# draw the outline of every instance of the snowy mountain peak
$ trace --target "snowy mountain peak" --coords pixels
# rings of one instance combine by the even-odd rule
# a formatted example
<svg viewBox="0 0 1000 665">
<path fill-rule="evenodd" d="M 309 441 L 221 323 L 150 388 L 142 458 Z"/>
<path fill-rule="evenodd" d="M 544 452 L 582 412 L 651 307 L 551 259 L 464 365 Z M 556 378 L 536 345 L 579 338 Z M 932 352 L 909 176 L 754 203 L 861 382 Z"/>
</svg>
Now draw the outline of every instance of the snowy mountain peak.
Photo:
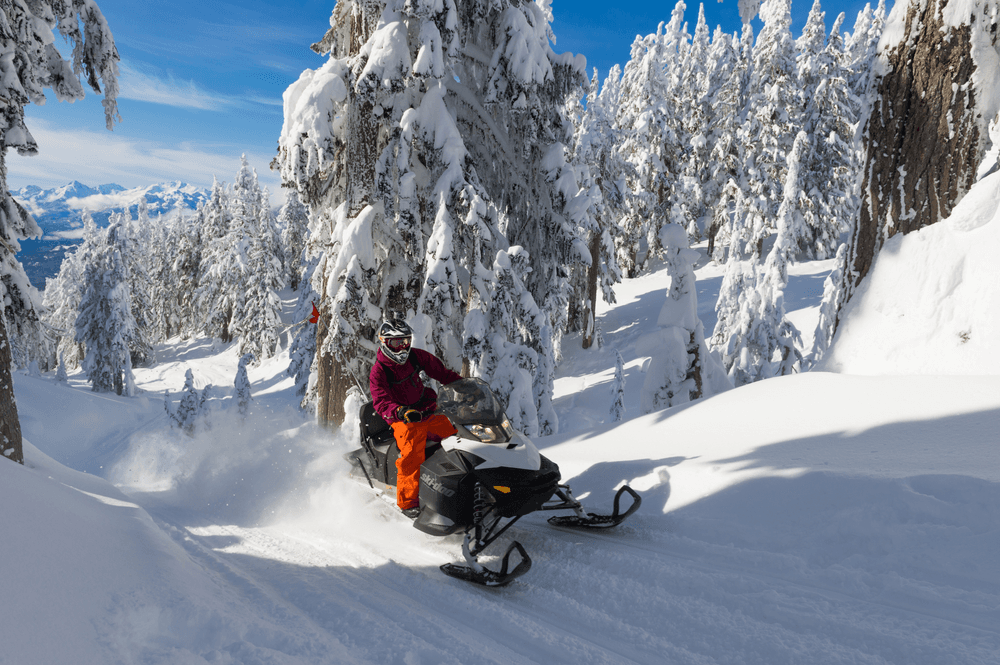
<svg viewBox="0 0 1000 665">
<path fill-rule="evenodd" d="M 140 201 L 145 200 L 150 216 L 168 215 L 177 210 L 195 211 L 199 203 L 208 199 L 209 190 L 178 181 L 128 189 L 116 183 L 109 183 L 91 187 L 76 180 L 61 187 L 46 189 L 31 185 L 12 192 L 13 196 L 34 216 L 45 233 L 47 239 L 62 239 L 67 231 L 80 228 L 80 216 L 83 211 L 89 211 L 99 225 L 104 225 L 112 211 L 128 209 L 135 215 Z"/>
<path fill-rule="evenodd" d="M 47 190 L 48 195 L 46 199 L 53 202 L 57 201 L 90 196 L 98 192 L 94 189 L 74 180 L 66 185 L 52 190 Z"/>
<path fill-rule="evenodd" d="M 135 218 L 138 214 L 139 203 L 144 200 L 150 219 L 155 220 L 159 215 L 170 219 L 178 210 L 190 215 L 195 211 L 200 203 L 209 200 L 210 190 L 181 182 L 160 183 L 128 189 L 116 183 L 109 183 L 91 187 L 75 180 L 61 187 L 46 189 L 31 184 L 10 193 L 33 216 L 43 231 L 42 241 L 22 241 L 18 260 L 22 262 L 32 284 L 40 285 L 56 274 L 66 251 L 83 237 L 82 213 L 87 210 L 100 227 L 106 226 L 112 212 L 126 210 Z"/>
</svg>

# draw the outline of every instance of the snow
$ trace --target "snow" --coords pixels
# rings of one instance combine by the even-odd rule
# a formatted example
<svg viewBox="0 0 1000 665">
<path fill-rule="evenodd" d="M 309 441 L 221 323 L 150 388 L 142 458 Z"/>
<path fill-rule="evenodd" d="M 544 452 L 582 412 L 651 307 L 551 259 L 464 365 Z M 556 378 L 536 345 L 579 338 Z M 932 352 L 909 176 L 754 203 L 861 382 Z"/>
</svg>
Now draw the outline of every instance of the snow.
<svg viewBox="0 0 1000 665">
<path fill-rule="evenodd" d="M 1000 336 L 1000 273 L 995 258 L 1000 252 L 1000 173 L 994 173 L 979 181 L 961 201 L 947 220 L 907 235 L 897 235 L 887 241 L 874 268 L 844 311 L 834 346 L 822 364 L 824 368 L 856 374 L 1000 374 L 1000 361 L 991 346 Z"/>
<path fill-rule="evenodd" d="M 617 304 L 598 308 L 605 345 L 584 351 L 575 337 L 566 337 L 553 400 L 563 433 L 535 440 L 591 510 L 608 511 L 614 487 L 626 481 L 644 496 L 640 512 L 613 532 L 578 532 L 550 527 L 539 514 L 524 518 L 488 554 L 518 539 L 535 561 L 530 573 L 503 589 L 483 589 L 443 576 L 436 566 L 460 559 L 458 536 L 436 539 L 417 531 L 387 503 L 347 478 L 343 454 L 356 445 L 356 418 L 338 432 L 324 432 L 298 411 L 286 350 L 249 371 L 253 400 L 246 421 L 238 417 L 232 388 L 238 360 L 236 346 L 175 339 L 157 349 L 158 365 L 135 370 L 139 396 L 131 399 L 91 392 L 79 371 L 67 377 L 14 375 L 27 465 L 0 462 L 0 596 L 3 600 L 0 664 L 181 663 L 879 663 L 995 663 L 1000 647 L 1000 450 L 995 429 L 1000 413 L 1000 375 L 984 347 L 967 346 L 969 362 L 944 368 L 932 357 L 953 352 L 926 302 L 955 300 L 951 316 L 986 317 L 997 288 L 996 269 L 982 259 L 996 240 L 997 180 L 986 179 L 947 221 L 886 246 L 830 353 L 844 373 L 818 371 L 763 381 L 667 410 L 640 416 L 641 370 L 650 357 L 639 342 L 655 330 L 669 280 L 663 267 L 617 286 Z M 799 329 L 812 330 L 830 261 L 790 266 L 785 306 Z M 212 383 L 210 426 L 191 437 L 169 427 L 162 394 L 178 401 L 187 368 L 199 390 Z M 722 272 L 698 247 L 699 317 L 711 329 Z M 890 296 L 912 308 L 904 313 L 911 337 L 883 335 L 875 324 Z M 625 368 L 625 419 L 616 423 L 608 409 L 619 351 Z M 936 289 L 933 274 L 945 274 L 964 257 L 963 278 L 951 291 Z M 910 368 L 878 358 L 902 357 L 916 336 L 921 360 Z"/>
</svg>

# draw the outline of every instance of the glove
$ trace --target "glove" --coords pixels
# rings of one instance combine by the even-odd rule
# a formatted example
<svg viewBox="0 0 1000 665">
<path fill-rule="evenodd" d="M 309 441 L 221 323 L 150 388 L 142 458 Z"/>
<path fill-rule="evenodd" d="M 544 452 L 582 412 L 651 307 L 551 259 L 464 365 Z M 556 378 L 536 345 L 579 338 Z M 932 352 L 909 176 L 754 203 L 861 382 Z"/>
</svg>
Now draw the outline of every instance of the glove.
<svg viewBox="0 0 1000 665">
<path fill-rule="evenodd" d="M 400 406 L 396 412 L 397 417 L 404 422 L 409 424 L 410 423 L 418 422 L 422 420 L 422 414 L 420 411 L 404 406 Z"/>
</svg>

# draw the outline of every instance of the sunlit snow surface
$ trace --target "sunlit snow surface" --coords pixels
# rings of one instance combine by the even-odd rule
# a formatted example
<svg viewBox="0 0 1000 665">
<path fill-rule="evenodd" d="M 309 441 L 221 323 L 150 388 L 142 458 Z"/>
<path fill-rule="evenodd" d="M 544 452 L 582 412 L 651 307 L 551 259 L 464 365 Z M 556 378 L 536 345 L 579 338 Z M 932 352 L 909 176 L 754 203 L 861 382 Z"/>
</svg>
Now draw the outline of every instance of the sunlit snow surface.
<svg viewBox="0 0 1000 665">
<path fill-rule="evenodd" d="M 0 603 L 0 663 L 7 665 L 142 663 L 423 663 L 764 663 L 996 663 L 1000 642 L 1000 383 L 998 375 L 901 375 L 863 376 L 818 372 L 766 381 L 668 411 L 638 413 L 644 359 L 635 355 L 634 342 L 655 326 L 666 288 L 665 274 L 657 272 L 619 285 L 619 304 L 601 311 L 604 347 L 583 352 L 576 337 L 565 339 L 555 402 L 564 432 L 537 442 L 592 510 L 609 511 L 613 489 L 624 480 L 643 492 L 643 509 L 615 532 L 583 533 L 551 528 L 539 514 L 527 517 L 511 531 L 535 560 L 532 571 L 503 590 L 480 589 L 442 575 L 437 566 L 460 558 L 460 538 L 436 539 L 420 533 L 391 506 L 347 479 L 342 455 L 356 445 L 356 421 L 337 434 L 321 432 L 298 413 L 285 354 L 250 372 L 255 401 L 245 424 L 230 407 L 237 354 L 202 340 L 173 342 L 158 350 L 158 366 L 136 371 L 143 395 L 133 399 L 91 393 L 79 373 L 62 386 L 51 377 L 15 376 L 28 465 L 0 464 Z M 212 428 L 190 438 L 168 427 L 162 391 L 178 391 L 189 367 L 199 388 L 213 383 Z M 824 280 L 832 263 L 796 265 L 784 300 L 808 342 Z M 706 264 L 699 269 L 700 314 L 709 333 L 722 269 Z M 626 420 L 610 423 L 611 387 L 617 349 L 626 363 Z M 996 294 L 996 273 L 965 276 L 971 285 L 991 279 Z M 835 346 L 838 361 L 851 367 L 858 359 Z M 844 337 L 837 343 L 865 348 L 865 339 Z M 938 338 L 921 335 L 928 353 Z"/>
</svg>

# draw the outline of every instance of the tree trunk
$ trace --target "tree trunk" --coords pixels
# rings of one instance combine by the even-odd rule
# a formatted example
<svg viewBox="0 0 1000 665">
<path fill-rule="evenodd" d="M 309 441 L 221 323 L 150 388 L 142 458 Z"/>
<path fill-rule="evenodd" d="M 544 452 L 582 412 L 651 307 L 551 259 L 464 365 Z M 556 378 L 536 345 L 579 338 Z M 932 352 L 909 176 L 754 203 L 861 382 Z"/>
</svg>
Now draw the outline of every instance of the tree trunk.
<svg viewBox="0 0 1000 665">
<path fill-rule="evenodd" d="M 368 196 L 373 189 L 375 162 L 379 154 L 378 135 L 378 122 L 374 115 L 372 103 L 365 99 L 358 99 L 352 85 L 351 91 L 352 99 L 348 120 L 351 126 L 351 140 L 346 147 L 347 153 L 347 184 L 346 188 L 350 216 L 355 216 L 371 203 Z M 354 384 L 354 379 L 337 358 L 330 354 L 322 354 L 330 324 L 329 307 L 325 305 L 317 329 L 316 352 L 321 354 L 318 363 L 317 392 L 317 418 L 320 425 L 330 428 L 339 427 L 345 419 L 344 404 L 349 390 Z M 376 26 L 373 16 L 377 19 L 380 3 L 367 1 L 357 3 L 353 15 L 344 19 L 350 21 L 349 28 L 351 38 L 349 55 L 355 55 L 366 42 Z M 334 25 L 329 36 L 338 29 Z"/>
<path fill-rule="evenodd" d="M 591 347 L 594 341 L 596 329 L 596 314 L 597 284 L 599 272 L 598 263 L 601 237 L 595 232 L 591 239 L 590 246 L 591 264 L 587 273 L 587 287 L 588 301 L 584 311 L 584 325 L 582 339 L 582 348 L 587 349 Z"/>
<path fill-rule="evenodd" d="M 11 370 L 12 360 L 10 347 L 5 325 L 0 320 L 0 455 L 17 462 L 23 464 L 23 457 L 22 438 L 14 393 Z"/>
<path fill-rule="evenodd" d="M 869 271 L 884 241 L 897 233 L 909 233 L 946 218 L 973 184 L 985 148 L 988 118 L 978 117 L 975 107 L 977 91 L 971 86 L 975 64 L 971 53 L 972 30 L 991 32 L 996 43 L 996 26 L 982 25 L 989 19 L 973 16 L 970 24 L 953 27 L 943 25 L 941 15 L 950 0 L 929 0 L 925 6 L 912 0 L 906 9 L 905 30 L 899 42 L 882 55 L 888 59 L 887 73 L 877 82 L 877 96 L 865 129 L 866 165 L 862 190 L 863 200 L 859 220 L 850 241 L 842 307 Z"/>
<path fill-rule="evenodd" d="M 317 324 L 317 352 L 319 356 L 318 362 L 317 391 L 318 400 L 317 407 L 317 418 L 320 425 L 329 428 L 339 427 L 343 423 L 346 416 L 344 405 L 348 392 L 352 384 L 351 378 L 334 355 L 330 353 L 321 353 L 322 348 L 322 342 L 326 337 L 330 322 L 330 315 L 327 307 L 321 315 Z"/>
</svg>

